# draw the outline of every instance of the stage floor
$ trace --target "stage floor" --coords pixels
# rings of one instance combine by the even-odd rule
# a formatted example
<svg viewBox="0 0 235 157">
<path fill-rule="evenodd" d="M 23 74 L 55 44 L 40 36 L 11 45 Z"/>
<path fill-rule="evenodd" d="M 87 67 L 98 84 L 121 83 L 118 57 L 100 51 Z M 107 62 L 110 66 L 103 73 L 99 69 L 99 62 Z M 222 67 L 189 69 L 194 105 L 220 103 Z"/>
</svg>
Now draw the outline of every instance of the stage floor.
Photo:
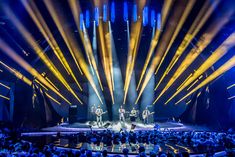
<svg viewBox="0 0 235 157">
<path fill-rule="evenodd" d="M 99 127 L 93 122 L 79 123 L 67 124 L 69 123 L 64 123 L 53 127 L 43 128 L 42 131 L 47 132 L 69 132 L 86 131 L 90 131 L 91 127 L 93 131 L 94 130 L 104 130 L 109 129 L 115 131 L 120 131 L 121 129 L 129 131 L 130 129 L 131 131 L 132 124 L 135 125 L 135 131 L 142 130 L 153 130 L 156 125 L 160 131 L 178 130 L 185 131 L 193 130 L 196 131 L 208 131 L 208 128 L 200 126 L 193 126 L 185 125 L 181 123 L 173 122 L 159 122 L 146 125 L 145 125 L 142 123 L 134 122 L 136 123 L 124 122 L 126 123 L 118 122 L 114 122 L 106 121 L 105 123 L 104 121 L 103 127 Z"/>
</svg>

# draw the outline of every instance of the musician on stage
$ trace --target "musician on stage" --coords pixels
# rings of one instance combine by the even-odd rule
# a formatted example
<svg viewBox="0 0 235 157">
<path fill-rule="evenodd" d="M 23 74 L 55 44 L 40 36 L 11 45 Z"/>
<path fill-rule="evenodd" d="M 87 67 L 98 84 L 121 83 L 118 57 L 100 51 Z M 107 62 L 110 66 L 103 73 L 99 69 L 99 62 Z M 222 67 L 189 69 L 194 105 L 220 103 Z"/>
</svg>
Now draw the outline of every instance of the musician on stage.
<svg viewBox="0 0 235 157">
<path fill-rule="evenodd" d="M 148 111 L 148 107 L 146 107 L 142 114 L 143 120 L 144 120 L 144 124 L 148 124 L 149 118 L 150 113 L 151 114 L 149 110 Z"/>
<path fill-rule="evenodd" d="M 122 106 L 122 104 L 119 109 L 119 120 L 123 122 L 125 122 L 125 110 Z"/>
<path fill-rule="evenodd" d="M 103 122 L 102 119 L 103 111 L 100 106 L 101 105 L 99 105 L 95 112 L 97 121 L 97 125 L 100 126 L 102 126 Z"/>
<path fill-rule="evenodd" d="M 133 107 L 130 114 L 130 119 L 133 123 L 135 121 L 137 117 L 137 113 L 138 111 Z"/>
</svg>

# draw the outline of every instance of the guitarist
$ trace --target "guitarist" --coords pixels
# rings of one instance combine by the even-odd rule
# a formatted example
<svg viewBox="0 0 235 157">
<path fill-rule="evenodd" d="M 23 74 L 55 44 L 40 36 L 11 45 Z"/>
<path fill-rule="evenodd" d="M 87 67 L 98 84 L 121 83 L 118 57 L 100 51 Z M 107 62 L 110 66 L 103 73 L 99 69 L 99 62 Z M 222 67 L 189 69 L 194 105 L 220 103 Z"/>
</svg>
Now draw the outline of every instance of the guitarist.
<svg viewBox="0 0 235 157">
<path fill-rule="evenodd" d="M 102 116 L 104 113 L 100 106 L 101 105 L 99 105 L 95 112 L 97 121 L 97 124 L 98 126 L 102 126 L 103 122 L 102 120 Z"/>
<path fill-rule="evenodd" d="M 148 124 L 149 118 L 150 115 L 154 113 L 155 112 L 150 113 L 150 110 L 149 112 L 148 107 L 146 107 L 142 114 L 143 120 L 144 120 L 144 124 Z"/>
<path fill-rule="evenodd" d="M 119 120 L 123 122 L 125 122 L 125 110 L 122 106 L 122 104 L 119 109 Z"/>
</svg>

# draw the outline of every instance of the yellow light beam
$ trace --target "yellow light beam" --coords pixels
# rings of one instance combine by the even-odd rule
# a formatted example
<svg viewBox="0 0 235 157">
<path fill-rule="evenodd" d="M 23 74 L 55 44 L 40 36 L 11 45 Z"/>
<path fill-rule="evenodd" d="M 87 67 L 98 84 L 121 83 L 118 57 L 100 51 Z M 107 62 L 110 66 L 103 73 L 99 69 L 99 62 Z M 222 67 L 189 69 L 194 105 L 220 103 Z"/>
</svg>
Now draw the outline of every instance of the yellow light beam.
<svg viewBox="0 0 235 157">
<path fill-rule="evenodd" d="M 41 82 L 35 79 L 35 83 L 36 82 L 42 87 L 46 90 L 48 91 L 48 88 L 44 86 Z"/>
<path fill-rule="evenodd" d="M 0 97 L 7 100 L 10 100 L 10 98 L 2 95 L 0 93 Z"/>
<path fill-rule="evenodd" d="M 142 22 L 143 18 L 144 17 L 140 16 L 140 19 L 136 22 L 132 22 L 131 27 L 130 41 L 128 47 L 128 55 L 127 62 L 126 75 L 124 87 L 124 97 L 123 104 L 127 103 L 126 102 L 126 99 L 130 83 L 133 72 L 134 67 L 136 59 L 136 57 L 138 52 L 139 44 L 141 39 L 142 29 Z M 138 15 L 141 15 L 141 12 L 143 9 L 146 3 L 146 0 L 142 0 L 144 1 L 139 1 L 137 7 L 138 5 Z"/>
<path fill-rule="evenodd" d="M 187 91 L 191 89 L 199 80 L 198 79 L 194 81 L 187 89 Z"/>
<path fill-rule="evenodd" d="M 61 105 L 61 103 L 54 98 L 52 96 L 45 92 L 46 96 L 50 99 L 52 100 L 59 105 Z"/>
<path fill-rule="evenodd" d="M 201 53 L 209 44 L 215 36 L 221 29 L 229 20 L 234 11 L 230 9 L 230 10 L 228 9 L 224 14 L 220 16 L 214 21 L 211 24 L 200 38 L 198 42 L 195 47 L 191 50 L 182 62 L 176 71 L 170 79 L 159 95 L 155 100 L 153 104 L 155 104 L 159 99 L 171 86 L 175 81 L 188 67 Z"/>
<path fill-rule="evenodd" d="M 152 76 L 153 75 L 156 68 L 159 64 L 161 60 L 164 55 L 164 53 L 167 48 L 167 46 L 169 43 L 177 25 L 178 20 L 180 19 L 184 11 L 184 8 L 186 8 L 187 1 L 179 1 L 181 2 L 176 4 L 178 5 L 174 8 L 172 15 L 174 16 L 171 16 L 167 23 L 166 28 L 162 35 L 161 35 L 162 37 L 155 51 L 155 54 L 152 60 L 152 62 L 147 73 L 141 88 L 137 98 L 135 102 L 135 104 L 137 104 L 144 90 Z"/>
<path fill-rule="evenodd" d="M 188 2 L 188 3 L 179 21 L 178 20 L 178 24 L 177 27 L 176 27 L 172 37 L 171 38 L 170 43 L 169 43 L 165 52 L 155 72 L 155 74 L 157 74 L 163 62 L 171 47 L 177 36 L 186 20 L 194 5 L 196 1 L 197 0 L 191 0 L 189 1 Z"/>
<path fill-rule="evenodd" d="M 103 23 L 101 19 L 100 18 L 99 23 L 98 29 L 99 33 L 100 45 L 101 49 L 102 63 L 105 75 L 107 80 L 108 86 L 110 93 L 113 105 L 114 103 L 113 86 L 111 75 L 111 71 L 109 63 L 110 63 L 109 52 L 107 45 L 106 41 L 107 42 L 109 41 L 109 39 L 107 39 L 106 40 L 107 36 L 106 37 L 105 39 L 104 30 L 103 26 L 104 28 L 105 27 L 107 30 L 107 24 L 104 24 L 105 25 L 104 27 L 103 24 Z M 108 36 L 109 38 L 109 35 Z"/>
<path fill-rule="evenodd" d="M 83 104 L 81 100 L 74 91 L 69 85 L 62 75 L 56 67 L 49 58 L 43 51 L 41 47 L 38 45 L 36 41 L 33 37 L 26 29 L 22 24 L 16 17 L 14 13 L 6 6 L 5 8 L 4 6 L 4 11 L 6 12 L 8 16 L 14 24 L 24 38 L 27 42 L 33 49 L 36 53 L 41 59 L 44 63 L 49 69 L 60 81 L 81 104 Z"/>
<path fill-rule="evenodd" d="M 180 57 L 188 46 L 192 40 L 199 31 L 206 21 L 209 18 L 213 11 L 216 7 L 219 1 L 220 0 L 216 0 L 215 3 L 213 3 L 211 4 L 210 0 L 207 0 L 200 11 L 190 28 L 180 45 L 177 50 L 171 61 L 168 65 L 165 72 L 164 72 L 155 88 L 155 90 L 157 89 L 163 80 Z M 156 75 L 158 71 L 160 66 L 158 66 L 158 68 L 155 72 Z"/>
<path fill-rule="evenodd" d="M 53 87 L 54 85 L 54 87 L 58 92 L 59 90 L 53 82 L 47 77 L 44 78 L 47 80 Z"/>
<path fill-rule="evenodd" d="M 58 29 L 66 44 L 67 48 L 68 48 L 71 55 L 77 67 L 81 74 L 82 76 L 83 74 L 83 73 L 79 64 L 74 54 L 71 44 L 68 39 L 68 37 L 65 32 L 64 28 L 62 27 L 61 23 L 64 23 L 64 16 L 63 18 L 60 14 L 60 16 L 56 13 L 55 8 L 53 6 L 51 1 L 49 0 L 48 1 L 44 1 L 44 3 L 46 6 L 50 14 Z"/>
<path fill-rule="evenodd" d="M 66 59 L 63 54 L 63 53 L 60 48 L 49 28 L 46 23 L 37 7 L 33 1 L 28 1 L 28 3 L 27 2 L 26 0 L 21 0 L 21 1 L 25 7 L 29 14 L 40 31 L 44 37 L 45 38 L 52 49 L 54 53 L 64 67 L 68 73 L 69 75 L 70 73 L 72 77 L 79 88 L 82 92 L 82 88 L 75 76 Z M 27 4 L 29 3 L 31 4 Z"/>
<path fill-rule="evenodd" d="M 87 57 L 91 68 L 92 73 L 94 73 L 93 70 L 93 68 L 95 72 L 100 85 L 102 92 L 103 90 L 103 85 L 102 85 L 98 69 L 97 65 L 92 49 L 91 43 L 86 29 L 83 22 L 83 30 L 80 30 L 80 26 L 79 15 L 81 11 L 80 5 L 79 1 L 73 0 L 68 0 L 69 5 L 73 15 L 73 17 L 75 21 L 77 28 L 78 31 L 81 39 L 84 46 Z"/>
<path fill-rule="evenodd" d="M 185 83 L 192 75 L 192 73 L 190 73 L 190 74 L 181 84 L 177 89 L 178 91 Z"/>
<path fill-rule="evenodd" d="M 179 103 L 189 96 L 196 91 L 202 87 L 206 85 L 215 79 L 222 74 L 229 70 L 235 66 L 235 56 L 234 56 L 230 59 L 218 69 L 215 71 L 210 75 L 203 81 L 201 83 L 188 93 L 175 104 L 178 104 Z"/>
<path fill-rule="evenodd" d="M 132 34 L 131 36 L 132 38 L 131 38 L 129 46 L 130 46 L 129 52 L 133 54 L 129 54 L 128 58 L 132 59 L 130 60 L 132 61 L 128 61 L 127 66 L 127 74 L 125 82 L 124 97 L 123 105 L 124 104 L 125 104 L 128 91 L 131 79 L 132 76 L 135 63 L 138 50 L 140 39 L 140 38 L 142 31 L 142 26 L 141 21 L 137 21 L 136 24 L 137 24 L 135 28 L 138 31 L 134 32 L 131 32 L 136 34 L 138 35 L 134 37 L 134 39 Z M 135 77 L 134 75 L 133 77 Z"/>
<path fill-rule="evenodd" d="M 229 89 L 233 87 L 235 87 L 235 84 L 233 84 L 227 87 L 227 89 Z"/>
<path fill-rule="evenodd" d="M 63 26 L 66 20 L 64 16 L 58 6 L 56 8 L 54 3 L 50 0 L 45 0 L 43 1 L 45 5 L 57 27 L 65 42 L 73 58 L 81 67 L 81 68 L 92 87 L 101 103 L 102 104 L 103 104 L 102 100 L 96 87 L 95 83 L 91 74 L 90 74 L 88 66 L 84 59 L 84 58 L 81 52 L 80 48 L 76 42 L 76 40 L 74 36 L 69 28 L 65 29 Z"/>
<path fill-rule="evenodd" d="M 181 43 L 175 54 L 168 67 L 167 66 L 166 74 L 170 73 L 169 72 L 178 60 L 183 53 L 187 47 L 191 42 L 196 35 L 200 30 L 205 23 L 216 8 L 220 1 L 221 0 L 215 0 L 212 4 L 210 0 L 207 0 L 199 12 L 197 16 L 187 33 L 185 37 Z"/>
<path fill-rule="evenodd" d="M 51 85 L 33 68 L 15 52 L 2 40 L 0 38 L 0 49 L 13 60 L 19 65 L 33 76 L 50 89 L 58 95 L 68 103 L 71 104 L 64 96 L 60 93 Z M 11 68 L 2 62 L 0 62 L 6 68 L 17 77 L 25 82 L 29 85 L 31 86 L 32 84 L 32 82 L 25 77 L 20 73 Z"/>
<path fill-rule="evenodd" d="M 186 105 L 189 105 L 187 104 L 191 103 L 191 101 L 190 99 L 187 103 L 186 101 Z"/>
<path fill-rule="evenodd" d="M 0 82 L 0 85 L 10 90 L 10 87 Z"/>
<path fill-rule="evenodd" d="M 144 75 L 146 72 L 148 65 L 150 61 L 151 57 L 153 54 L 155 48 L 158 43 L 158 40 L 161 33 L 161 30 L 157 29 L 153 39 L 151 40 L 150 47 L 148 52 L 147 57 L 145 61 L 144 66 L 142 70 L 140 78 L 137 86 L 137 90 L 139 90 L 141 83 L 143 79 Z M 165 1 L 164 2 L 163 8 L 162 11 L 162 15 L 161 13 L 162 17 L 161 28 L 163 28 L 165 24 L 166 19 L 168 16 L 171 8 L 174 2 L 174 0 L 170 1 L 172 0 L 167 0 Z"/>
<path fill-rule="evenodd" d="M 210 56 L 206 60 L 193 74 L 184 84 L 184 85 L 179 88 L 170 99 L 168 99 L 166 103 L 167 103 L 173 99 L 176 95 L 184 89 L 191 83 L 196 79 L 197 79 L 198 82 L 200 80 L 196 78 L 202 78 L 202 74 L 214 64 L 222 57 L 227 53 L 229 49 L 231 49 L 234 45 L 235 47 L 234 39 L 235 41 L 235 33 L 232 33 Z M 186 90 L 188 90 L 195 84 L 193 84 Z"/>
<path fill-rule="evenodd" d="M 16 76 L 16 77 L 24 82 L 30 86 L 32 85 L 32 82 L 21 74 L 22 73 L 18 72 L 14 69 L 10 67 L 1 61 L 0 60 L 0 64 L 11 73 Z"/>
</svg>

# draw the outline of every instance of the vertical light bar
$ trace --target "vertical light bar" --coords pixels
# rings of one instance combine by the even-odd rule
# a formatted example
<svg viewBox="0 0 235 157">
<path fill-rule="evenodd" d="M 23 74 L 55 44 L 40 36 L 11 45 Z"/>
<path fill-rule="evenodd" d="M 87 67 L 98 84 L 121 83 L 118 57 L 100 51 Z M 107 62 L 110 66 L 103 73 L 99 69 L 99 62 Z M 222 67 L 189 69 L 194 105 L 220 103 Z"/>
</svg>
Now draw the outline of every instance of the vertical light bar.
<svg viewBox="0 0 235 157">
<path fill-rule="evenodd" d="M 85 19 L 86 28 L 89 28 L 90 26 L 90 15 L 89 10 L 86 10 L 85 15 L 86 18 Z"/>
<path fill-rule="evenodd" d="M 151 10 L 151 27 L 154 28 L 155 26 L 155 10 Z"/>
<path fill-rule="evenodd" d="M 103 6 L 103 22 L 107 22 L 107 5 L 105 3 Z"/>
<path fill-rule="evenodd" d="M 158 13 L 157 16 L 157 29 L 160 30 L 161 30 L 161 13 Z"/>
<path fill-rule="evenodd" d="M 97 6 L 95 9 L 95 17 L 94 15 L 95 18 L 96 26 L 100 25 L 99 24 L 99 8 Z"/>
<path fill-rule="evenodd" d="M 134 4 L 133 7 L 133 21 L 136 22 L 137 20 L 137 4 Z"/>
<path fill-rule="evenodd" d="M 115 21 L 115 3 L 113 1 L 111 4 L 111 22 L 114 23 Z"/>
<path fill-rule="evenodd" d="M 128 5 L 126 1 L 125 1 L 123 5 L 123 9 L 124 7 L 123 12 L 123 17 L 124 21 L 128 21 Z"/>
<path fill-rule="evenodd" d="M 83 13 L 80 13 L 80 30 L 83 30 L 83 26 L 84 18 Z"/>
<path fill-rule="evenodd" d="M 146 26 L 148 23 L 148 7 L 146 7 L 148 6 L 144 7 L 143 12 L 143 26 Z"/>
</svg>

